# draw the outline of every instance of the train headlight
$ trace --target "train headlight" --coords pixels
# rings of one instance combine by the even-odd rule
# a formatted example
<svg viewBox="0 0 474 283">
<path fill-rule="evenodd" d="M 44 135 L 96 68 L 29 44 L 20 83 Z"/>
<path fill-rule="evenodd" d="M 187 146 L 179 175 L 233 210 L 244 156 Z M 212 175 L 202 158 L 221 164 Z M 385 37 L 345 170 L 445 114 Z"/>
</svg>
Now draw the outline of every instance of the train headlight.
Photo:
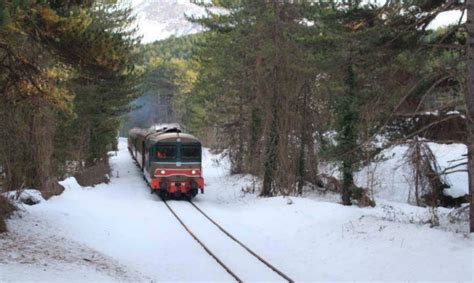
<svg viewBox="0 0 474 283">
<path fill-rule="evenodd" d="M 161 170 L 160 172 L 163 176 L 166 172 L 165 170 Z"/>
<path fill-rule="evenodd" d="M 194 175 L 196 174 L 196 170 L 192 170 L 191 174 L 192 172 L 192 175 Z"/>
</svg>

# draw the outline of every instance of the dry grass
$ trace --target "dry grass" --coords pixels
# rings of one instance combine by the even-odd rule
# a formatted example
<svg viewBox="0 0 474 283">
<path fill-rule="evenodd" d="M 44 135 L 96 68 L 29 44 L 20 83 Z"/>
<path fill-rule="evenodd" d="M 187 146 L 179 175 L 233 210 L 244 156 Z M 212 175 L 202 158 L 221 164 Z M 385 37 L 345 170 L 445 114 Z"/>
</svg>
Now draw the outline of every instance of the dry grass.
<svg viewBox="0 0 474 283">
<path fill-rule="evenodd" d="M 0 195 L 0 233 L 6 232 L 7 230 L 5 219 L 11 215 L 12 212 L 16 210 L 16 207 L 6 198 Z"/>
<path fill-rule="evenodd" d="M 109 175 L 111 171 L 110 165 L 107 160 L 102 162 L 101 162 L 89 167 L 85 168 L 81 171 L 75 174 L 74 176 L 79 184 L 82 186 L 94 186 L 101 183 L 109 183 Z"/>
<path fill-rule="evenodd" d="M 59 195 L 64 191 L 64 187 L 57 182 L 59 181 L 55 178 L 49 178 L 45 184 L 44 189 L 41 190 L 41 195 L 42 193 L 43 198 L 47 200 L 53 196 L 55 196 Z"/>
</svg>

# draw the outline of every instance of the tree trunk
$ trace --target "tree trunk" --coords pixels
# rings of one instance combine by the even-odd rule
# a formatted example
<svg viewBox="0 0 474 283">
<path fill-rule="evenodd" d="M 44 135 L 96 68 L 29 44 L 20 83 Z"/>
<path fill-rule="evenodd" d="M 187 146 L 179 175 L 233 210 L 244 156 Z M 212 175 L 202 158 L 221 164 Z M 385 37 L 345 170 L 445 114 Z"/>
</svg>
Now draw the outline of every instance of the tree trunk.
<svg viewBox="0 0 474 283">
<path fill-rule="evenodd" d="M 468 170 L 469 182 L 470 204 L 470 232 L 474 233 L 474 5 L 471 1 L 467 1 L 467 28 L 468 32 L 467 49 L 467 64 L 468 68 L 467 77 L 467 90 L 465 99 L 467 114 L 467 122 L 468 136 L 467 140 L 468 154 Z"/>
<path fill-rule="evenodd" d="M 279 3 L 277 0 L 273 0 L 272 4 L 273 6 L 273 11 L 275 19 L 272 34 L 272 43 L 276 49 L 273 60 L 272 76 L 270 83 L 272 86 L 271 121 L 266 146 L 266 150 L 264 168 L 264 175 L 261 196 L 272 196 L 275 192 L 275 173 L 278 161 L 279 145 L 279 135 L 280 113 L 279 109 L 280 105 L 280 80 L 279 71 L 280 54 L 279 29 L 278 25 L 280 13 L 279 7 Z"/>
<path fill-rule="evenodd" d="M 302 100 L 301 109 L 302 107 L 301 121 L 300 144 L 300 149 L 298 161 L 297 175 L 298 195 L 302 195 L 305 178 L 305 174 L 306 168 L 305 169 L 306 161 L 306 154 L 307 142 L 308 138 L 307 135 L 309 130 L 306 126 L 307 114 L 307 97 L 309 93 L 309 84 L 305 81 L 301 89 L 302 95 L 303 95 Z"/>
<path fill-rule="evenodd" d="M 357 146 L 356 131 L 355 126 L 357 117 L 357 114 L 354 109 L 355 99 L 355 75 L 353 65 L 349 64 L 347 71 L 346 86 L 346 91 L 344 95 L 342 104 L 339 109 L 341 117 L 339 122 L 340 138 L 340 145 L 342 157 L 342 166 L 341 170 L 342 174 L 342 187 L 341 189 L 342 205 L 351 205 L 351 200 L 352 188 L 354 184 L 353 174 L 355 162 L 355 155 L 354 150 Z"/>
<path fill-rule="evenodd" d="M 239 120 L 240 122 L 238 128 L 239 133 L 238 134 L 238 148 L 237 150 L 238 154 L 236 160 L 235 169 L 235 173 L 240 174 L 244 173 L 244 163 L 243 165 L 244 149 L 245 128 L 244 121 L 244 100 L 242 96 L 244 95 L 240 94 L 239 99 Z"/>
<path fill-rule="evenodd" d="M 260 152 L 260 147 L 259 143 L 261 128 L 261 119 L 260 115 L 259 110 L 255 105 L 251 112 L 251 118 L 249 148 L 248 153 L 249 151 L 249 156 L 247 156 L 247 163 L 251 174 L 259 175 L 260 171 L 259 168 Z"/>
<path fill-rule="evenodd" d="M 274 65 L 273 75 L 274 81 L 273 87 L 272 116 L 272 120 L 269 131 L 266 150 L 264 169 L 263 187 L 262 189 L 261 196 L 272 196 L 274 192 L 275 170 L 277 161 L 279 141 L 278 125 L 279 125 L 278 96 L 278 90 L 276 85 L 278 81 L 278 67 Z"/>
</svg>

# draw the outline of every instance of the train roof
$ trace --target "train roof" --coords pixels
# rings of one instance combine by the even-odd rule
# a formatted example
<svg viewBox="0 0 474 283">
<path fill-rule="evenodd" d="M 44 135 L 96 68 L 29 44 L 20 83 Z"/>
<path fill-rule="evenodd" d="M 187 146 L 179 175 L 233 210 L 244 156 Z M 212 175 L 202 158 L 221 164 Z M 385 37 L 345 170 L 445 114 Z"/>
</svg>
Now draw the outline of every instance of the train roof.
<svg viewBox="0 0 474 283">
<path fill-rule="evenodd" d="M 178 132 L 170 132 L 166 133 L 159 132 L 151 134 L 147 137 L 148 140 L 158 142 L 166 142 L 167 140 L 174 141 L 179 138 L 182 142 L 193 142 L 200 143 L 200 142 L 197 138 L 190 134 Z"/>
<path fill-rule="evenodd" d="M 157 142 L 166 142 L 166 140 L 170 140 L 170 142 L 176 141 L 176 139 L 180 138 L 182 142 L 195 142 L 200 143 L 199 139 L 190 134 L 180 132 L 182 131 L 178 128 L 173 128 L 162 128 L 157 130 L 156 128 L 143 129 L 139 128 L 134 128 L 129 131 L 129 137 L 134 138 L 140 137 L 147 140 Z"/>
</svg>

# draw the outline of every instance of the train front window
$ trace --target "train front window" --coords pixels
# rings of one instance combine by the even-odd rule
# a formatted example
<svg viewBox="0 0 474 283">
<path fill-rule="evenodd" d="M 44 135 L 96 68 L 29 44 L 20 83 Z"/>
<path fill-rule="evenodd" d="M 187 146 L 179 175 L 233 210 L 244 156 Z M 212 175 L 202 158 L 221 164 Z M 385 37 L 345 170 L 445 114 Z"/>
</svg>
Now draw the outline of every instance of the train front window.
<svg viewBox="0 0 474 283">
<path fill-rule="evenodd" d="M 201 160 L 201 145 L 199 144 L 182 144 L 181 149 L 181 160 L 184 162 L 200 162 Z"/>
<path fill-rule="evenodd" d="M 177 154 L 177 150 L 175 145 L 157 145 L 155 151 L 155 156 L 156 160 L 161 161 L 172 161 L 176 160 Z"/>
</svg>

